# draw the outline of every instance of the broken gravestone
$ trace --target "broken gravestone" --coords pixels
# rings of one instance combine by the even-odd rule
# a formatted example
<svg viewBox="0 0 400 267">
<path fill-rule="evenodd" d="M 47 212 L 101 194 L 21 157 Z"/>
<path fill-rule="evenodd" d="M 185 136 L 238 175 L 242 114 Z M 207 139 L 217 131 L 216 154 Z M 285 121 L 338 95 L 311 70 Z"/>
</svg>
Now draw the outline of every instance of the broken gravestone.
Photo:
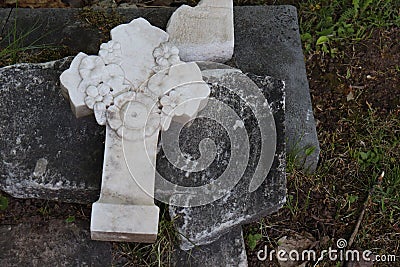
<svg viewBox="0 0 400 267">
<path fill-rule="evenodd" d="M 170 37 L 170 41 L 176 45 L 180 52 L 180 56 L 183 61 L 204 61 L 225 62 L 231 59 L 234 49 L 233 3 L 233 0 L 203 0 L 194 7 L 184 5 L 177 9 L 172 15 L 168 23 L 166 30 Z"/>
<path fill-rule="evenodd" d="M 111 30 L 111 41 L 100 46 L 99 56 L 91 56 L 81 53 L 74 58 L 69 69 L 64 72 L 60 78 L 63 91 L 70 100 L 72 109 L 77 118 L 88 115 L 93 111 L 98 124 L 107 126 L 101 191 L 99 200 L 92 206 L 91 233 L 93 239 L 109 241 L 154 242 L 157 238 L 159 209 L 154 203 L 154 193 L 155 171 L 158 134 L 160 130 L 167 131 L 172 120 L 187 122 L 196 117 L 198 111 L 206 105 L 210 89 L 202 79 L 201 71 L 195 63 L 183 63 L 178 56 L 179 50 L 168 42 L 168 34 L 143 19 L 137 19 L 127 24 L 121 25 Z"/>
<path fill-rule="evenodd" d="M 249 78 L 238 70 L 226 69 L 204 73 L 212 89 L 214 84 L 218 85 L 216 91 L 224 97 L 234 99 L 236 94 L 239 98 L 236 103 L 242 110 L 233 109 L 234 104 L 227 106 L 226 100 L 215 98 L 207 104 L 207 100 L 210 90 L 203 80 L 196 64 L 181 62 L 178 55 L 179 50 L 168 42 L 168 35 L 143 19 L 137 19 L 128 24 L 116 27 L 111 32 L 112 40 L 100 46 L 99 56 L 91 56 L 81 53 L 72 61 L 70 68 L 61 75 L 61 85 L 66 96 L 70 99 L 72 109 L 77 117 L 85 116 L 93 112 L 99 125 L 106 125 L 106 146 L 100 199 L 93 205 L 91 226 L 92 238 L 99 240 L 150 242 L 155 241 L 158 223 L 158 208 L 154 205 L 155 159 L 159 128 L 167 132 L 168 138 L 161 138 L 166 157 L 170 163 L 181 171 L 186 171 L 185 175 L 173 175 L 173 180 L 166 178 L 169 173 L 158 175 L 157 192 L 162 201 L 173 206 L 190 208 L 201 207 L 200 214 L 205 215 L 204 206 L 209 204 L 216 208 L 215 202 L 223 198 L 220 214 L 230 211 L 229 217 L 216 220 L 227 227 L 217 227 L 209 222 L 202 222 L 206 229 L 180 229 L 188 239 L 202 234 L 207 235 L 194 240 L 189 239 L 190 244 L 196 244 L 204 239 L 211 239 L 202 242 L 210 243 L 237 224 L 248 222 L 264 213 L 258 209 L 247 212 L 246 202 L 251 205 L 247 198 L 241 209 L 235 208 L 227 210 L 224 203 L 236 204 L 243 196 L 237 193 L 252 193 L 258 189 L 268 175 L 275 156 L 280 160 L 276 176 L 284 175 L 285 150 L 281 150 L 279 155 L 275 155 L 276 137 L 275 121 L 266 98 Z M 184 155 L 180 148 L 179 137 L 182 128 L 167 131 L 170 127 L 172 118 L 182 123 L 189 122 L 195 118 L 207 118 L 219 123 L 228 133 L 228 140 L 219 140 L 211 145 L 209 141 L 211 134 L 219 131 L 212 126 L 208 126 L 208 132 L 198 144 L 201 156 L 194 160 L 195 151 Z M 257 157 L 251 161 L 256 163 L 247 180 L 248 184 L 236 192 L 231 193 L 245 174 L 251 154 Z M 285 199 L 274 202 L 268 196 L 263 209 L 269 213 L 282 205 Z M 250 128 L 258 127 L 260 135 L 250 140 L 248 135 Z M 206 129 L 208 125 L 204 122 L 197 127 L 195 136 L 199 137 L 202 129 Z M 244 114 L 248 107 L 255 117 L 255 122 L 245 121 L 250 115 Z M 221 159 L 223 153 L 228 154 L 223 160 L 214 159 L 217 150 Z M 183 217 L 185 226 L 193 218 L 191 210 L 189 218 Z M 212 162 L 222 172 L 210 171 Z M 284 101 L 282 86 L 280 101 L 281 111 Z M 250 150 L 251 143 L 255 144 L 258 151 Z M 269 80 L 265 80 L 264 84 L 274 84 Z M 183 176 L 185 183 L 180 183 Z M 189 249 L 183 244 L 182 249 Z M 208 228 L 217 229 L 213 232 Z"/>
<path fill-rule="evenodd" d="M 13 158 L 21 162 L 27 162 L 29 165 L 29 157 L 19 159 L 27 149 L 36 152 L 31 156 L 41 158 L 47 158 L 49 149 L 54 148 L 59 145 L 63 145 L 65 150 L 61 152 L 54 151 L 59 154 L 61 162 L 67 163 L 69 154 L 74 157 L 90 152 L 90 146 L 81 142 L 86 139 L 81 139 L 82 129 L 87 129 L 87 124 L 100 133 L 102 132 L 100 127 L 93 124 L 88 124 L 92 121 L 85 118 L 75 119 L 71 112 L 68 104 L 64 100 L 57 88 L 57 76 L 68 66 L 70 61 L 62 61 L 45 64 L 32 65 L 28 64 L 3 69 L 2 72 L 3 77 L 15 76 L 15 80 L 10 80 L 7 84 L 12 87 L 10 83 L 14 84 L 23 83 L 25 78 L 40 82 L 29 84 L 25 87 L 16 87 L 16 91 L 11 91 L 3 92 L 6 99 L 12 102 L 15 100 L 15 96 L 22 96 L 14 93 L 21 91 L 26 93 L 26 97 L 21 97 L 21 101 L 19 105 L 32 107 L 20 109 L 14 115 L 16 122 L 25 117 L 30 120 L 33 129 L 40 129 L 42 123 L 55 126 L 61 122 L 61 126 L 54 133 L 49 131 L 49 136 L 65 134 L 69 137 L 59 144 L 55 140 L 55 144 L 47 144 L 48 137 L 38 139 L 32 138 L 39 143 L 32 142 L 24 134 L 21 138 L 19 146 L 17 145 L 15 140 L 10 137 L 4 140 L 10 140 L 11 150 L 7 149 L 3 152 L 10 151 L 15 147 L 18 154 L 5 154 L 8 160 Z M 216 79 L 223 74 L 228 75 L 225 80 L 225 84 L 211 83 L 209 84 L 212 89 L 212 95 L 221 101 L 227 101 L 227 105 L 231 105 L 234 111 L 240 115 L 239 119 L 243 118 L 243 124 L 238 120 L 233 121 L 232 125 L 240 131 L 244 126 L 250 133 L 251 156 L 257 150 L 255 146 L 258 143 L 253 140 L 260 140 L 259 130 L 252 127 L 256 126 L 257 120 L 250 107 L 246 108 L 240 106 L 245 103 L 235 93 L 235 91 L 227 88 L 231 87 L 228 82 L 232 82 L 232 77 L 235 79 L 240 78 L 252 85 L 254 90 L 256 87 L 240 71 L 231 69 L 224 65 L 209 63 L 210 64 L 202 63 L 200 65 L 204 79 Z M 283 115 L 283 83 L 268 77 L 262 79 L 255 76 L 250 76 L 257 82 L 262 90 L 262 94 L 271 104 L 271 110 L 274 115 L 277 129 L 278 144 L 276 154 L 273 160 L 273 169 L 277 166 L 284 171 L 284 166 L 281 162 L 284 149 L 284 136 L 279 134 L 284 132 L 283 123 L 284 116 L 280 116 L 279 114 Z M 252 206 L 260 208 L 266 207 L 266 213 L 279 208 L 284 200 L 285 190 L 285 182 L 284 177 L 281 172 L 281 175 L 271 179 L 271 174 L 256 191 L 249 195 L 251 200 L 253 197 L 256 201 L 252 202 Z M 207 122 L 202 118 L 203 122 L 195 121 L 183 129 L 184 133 L 180 135 L 183 142 L 181 146 L 182 150 L 186 153 L 192 153 L 196 156 L 199 138 L 203 137 L 207 133 L 209 138 L 215 138 L 216 144 L 221 144 L 221 141 L 227 144 L 228 140 L 228 136 L 219 136 L 221 129 L 211 122 Z M 68 178 L 68 174 L 67 169 L 64 176 L 53 176 L 56 172 L 62 174 L 63 169 L 57 169 L 57 161 L 50 159 L 47 168 L 42 174 L 42 176 L 34 177 L 26 180 L 26 189 L 23 185 L 17 185 L 22 190 L 28 190 L 29 186 L 33 188 L 39 188 L 44 191 L 51 191 L 55 195 L 65 189 L 69 190 L 69 195 L 74 196 L 74 188 L 68 188 L 66 182 L 54 180 L 49 180 L 53 177 Z M 205 244 L 209 243 L 230 230 L 235 219 L 233 212 L 230 219 L 226 216 L 230 213 L 223 212 L 224 206 L 231 209 L 236 208 L 232 203 L 228 203 L 236 198 L 231 194 L 229 198 L 217 202 L 215 211 L 219 210 L 225 219 L 229 219 L 222 224 L 216 224 L 217 231 L 206 231 L 212 227 L 213 221 L 204 220 L 205 230 L 198 240 L 193 239 L 198 244 Z M 186 177 L 188 169 L 180 170 L 171 166 L 162 149 L 157 156 L 157 172 L 163 174 L 167 177 L 179 176 L 184 180 L 188 181 Z M 52 116 L 44 120 L 33 120 L 42 113 L 33 113 L 31 118 L 26 117 L 35 105 L 42 105 L 40 101 L 45 101 L 51 103 L 55 103 L 48 106 L 51 110 Z M 222 151 L 219 145 L 216 162 L 207 170 L 203 172 L 205 179 L 210 179 L 209 175 L 220 163 L 225 164 L 226 158 L 224 158 L 230 151 Z M 241 197 L 243 193 L 249 192 L 250 173 L 240 183 L 240 190 L 244 190 L 237 197 Z M 91 142 L 98 142 L 98 147 L 102 147 L 101 142 L 105 135 L 93 133 L 96 138 Z M 256 165 L 259 154 L 256 157 L 250 156 L 252 172 L 256 169 Z M 261 201 L 265 197 L 271 199 L 269 208 Z M 179 215 L 176 222 L 183 222 L 189 219 L 188 215 L 182 218 Z M 44 189 L 40 182 L 40 179 L 46 179 L 48 187 Z M 171 207 L 171 212 L 176 213 L 177 208 L 179 214 L 180 208 L 178 207 Z M 32 132 L 33 136 L 37 136 L 43 132 L 37 130 Z M 190 174 L 191 179 L 197 179 L 198 175 L 194 174 Z M 156 193 L 156 198 L 161 199 L 166 194 L 160 195 Z M 219 241 L 210 245 L 214 250 Z M 209 205 L 204 209 L 209 212 L 212 205 Z M 254 209 L 249 215 L 254 216 L 257 209 Z M 208 249 L 208 245 L 203 245 L 199 248 Z M 80 168 L 87 166 L 84 165 L 76 165 L 81 166 L 76 171 L 82 171 Z M 35 164 L 30 167 L 32 172 L 34 172 Z M 82 156 L 82 161 L 87 160 L 93 160 L 90 158 L 86 159 Z M 195 209 L 193 213 L 194 215 L 200 211 Z M 192 240 L 193 233 L 187 236 Z M 241 214 L 238 209 L 235 215 Z M 68 133 L 72 132 L 76 131 L 75 135 Z M 79 151 L 74 155 L 73 150 Z M 246 203 L 247 211 L 250 206 Z M 171 126 L 176 126 L 176 123 L 172 123 Z M 194 142 L 189 141 L 194 137 Z M 259 104 L 265 104 L 262 100 Z M 230 236 L 225 242 L 229 242 Z M 217 128 L 218 131 L 212 135 Z M 70 167 L 77 169 L 74 165 Z M 77 121 L 80 124 L 73 124 Z M 38 179 L 37 184 L 34 179 Z M 35 111 L 40 108 L 34 108 Z M 64 125 L 64 119 L 67 125 Z M 28 172 L 27 175 L 33 175 Z M 19 130 L 24 131 L 21 127 Z"/>
<path fill-rule="evenodd" d="M 161 149 L 157 162 L 159 175 L 174 184 L 193 187 L 194 196 L 181 194 L 182 199 L 175 195 L 170 204 L 170 214 L 178 231 L 182 236 L 181 248 L 187 250 L 199 245 L 210 244 L 239 224 L 249 223 L 278 210 L 284 204 L 286 188 L 285 157 L 286 159 L 284 125 L 285 121 L 284 112 L 285 94 L 283 82 L 270 77 L 248 76 L 236 69 L 223 68 L 220 64 L 200 64 L 204 80 L 208 83 L 211 89 L 210 97 L 230 108 L 232 112 L 227 112 L 220 104 L 213 108 L 211 99 L 206 108 L 199 112 L 198 117 L 190 126 L 183 128 L 176 124 L 171 125 L 172 131 L 162 133 L 166 135 L 181 132 L 179 147 L 183 154 L 190 155 L 199 160 L 191 162 L 186 159 L 184 167 L 179 169 L 179 159 L 173 160 Z M 215 154 L 206 153 L 209 164 L 204 170 L 196 169 L 202 165 L 201 161 L 206 140 L 213 140 Z M 164 179 L 157 179 L 156 184 L 156 196 L 162 197 L 166 188 Z M 221 182 L 219 188 L 209 191 L 203 185 L 208 185 L 217 180 Z M 207 198 L 213 198 L 207 203 L 203 202 L 202 205 L 194 205 L 193 200 L 202 200 Z M 166 144 L 162 143 L 162 148 L 171 150 L 177 146 L 173 143 Z M 214 191 L 218 192 L 223 197 L 217 198 Z M 240 130 L 247 136 L 242 138 Z M 203 120 L 203 116 L 212 120 Z M 210 153 L 213 149 L 204 149 Z"/>
</svg>

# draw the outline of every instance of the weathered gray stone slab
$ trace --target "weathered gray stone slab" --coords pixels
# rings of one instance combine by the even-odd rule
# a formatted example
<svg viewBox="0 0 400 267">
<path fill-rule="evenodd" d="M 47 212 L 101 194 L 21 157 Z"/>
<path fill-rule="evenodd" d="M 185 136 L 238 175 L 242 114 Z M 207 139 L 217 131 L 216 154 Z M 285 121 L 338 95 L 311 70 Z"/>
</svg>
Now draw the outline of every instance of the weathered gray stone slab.
<svg viewBox="0 0 400 267">
<path fill-rule="evenodd" d="M 111 252 L 111 243 L 94 241 L 90 240 L 89 223 L 87 222 L 77 221 L 73 223 L 67 223 L 62 220 L 52 220 L 40 226 L 36 225 L 23 224 L 15 225 L 6 225 L 0 226 L 0 266 L 111 266 L 112 255 Z"/>
<path fill-rule="evenodd" d="M 234 53 L 237 66 L 243 71 L 253 73 L 257 75 L 268 75 L 285 81 L 287 98 L 286 103 L 286 131 L 288 143 L 287 149 L 288 153 L 292 152 L 298 154 L 300 164 L 307 170 L 312 172 L 316 169 L 319 158 L 320 147 L 317 137 L 316 128 L 311 101 L 300 37 L 296 9 L 292 6 L 259 6 L 257 7 L 236 7 L 235 12 L 235 49 Z M 304 151 L 309 148 L 315 151 L 307 157 Z"/>
<path fill-rule="evenodd" d="M 236 227 L 230 232 L 211 244 L 207 245 L 198 246 L 188 251 L 177 249 L 174 254 L 174 260 L 177 266 L 184 267 L 188 266 L 195 267 L 204 267 L 227 266 L 247 267 L 247 258 L 243 236 L 241 227 Z"/>
<path fill-rule="evenodd" d="M 62 96 L 59 85 L 59 76 L 63 70 L 69 66 L 70 60 L 61 60 L 57 62 L 40 65 L 25 64 L 0 69 L 0 189 L 15 197 L 26 198 L 40 198 L 74 202 L 87 203 L 94 202 L 98 197 L 103 160 L 104 143 L 104 130 L 91 117 L 76 119 L 71 110 L 69 104 Z"/>
<path fill-rule="evenodd" d="M 286 106 L 288 152 L 294 152 L 300 156 L 299 160 L 301 164 L 305 160 L 304 167 L 310 171 L 314 171 L 318 162 L 320 150 L 316 132 L 305 67 L 298 27 L 296 9 L 291 6 L 254 6 L 250 7 L 234 7 L 235 44 L 234 61 L 239 69 L 262 76 L 268 75 L 276 78 L 285 81 L 287 90 L 287 101 Z M 81 51 L 90 54 L 96 54 L 100 44 L 109 39 L 109 36 L 87 22 L 80 9 L 18 9 L 17 14 L 18 20 L 18 31 L 23 33 L 23 29 L 32 29 L 32 25 L 38 25 L 40 30 L 35 30 L 25 38 L 25 43 L 50 44 L 57 46 L 67 45 L 73 55 Z M 127 9 L 116 9 L 116 13 L 112 14 L 113 10 L 108 10 L 109 18 L 115 18 L 119 13 L 122 21 L 128 22 L 135 18 L 143 17 L 155 26 L 165 29 L 169 18 L 174 10 L 173 8 L 150 8 L 140 9 L 131 8 Z M 5 28 L 5 33 L 13 30 L 15 14 L 14 9 Z M 11 9 L 0 9 L 0 27 L 2 27 Z M 310 156 L 305 157 L 304 151 L 309 148 L 316 148 Z"/>
</svg>

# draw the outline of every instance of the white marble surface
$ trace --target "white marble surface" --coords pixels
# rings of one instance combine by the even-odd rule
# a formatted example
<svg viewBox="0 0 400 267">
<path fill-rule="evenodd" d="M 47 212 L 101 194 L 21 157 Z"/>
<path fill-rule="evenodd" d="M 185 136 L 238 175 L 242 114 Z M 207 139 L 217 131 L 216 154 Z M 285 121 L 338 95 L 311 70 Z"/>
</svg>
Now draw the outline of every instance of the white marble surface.
<svg viewBox="0 0 400 267">
<path fill-rule="evenodd" d="M 150 243 L 155 241 L 157 237 L 158 227 L 159 208 L 154 205 L 133 205 L 114 203 L 109 203 L 95 202 L 92 207 L 92 213 L 97 217 L 91 220 L 91 236 L 93 240 L 112 241 L 120 241 L 132 242 L 132 240 L 139 242 Z"/>
<path fill-rule="evenodd" d="M 192 7 L 185 5 L 182 6 L 175 11 L 168 22 L 167 31 L 170 37 L 170 41 L 177 46 L 180 51 L 180 56 L 183 61 L 206 61 L 225 62 L 232 58 L 234 47 L 233 3 L 233 0 L 202 0 L 196 7 Z"/>
<path fill-rule="evenodd" d="M 106 125 L 106 136 L 101 191 L 99 200 L 93 205 L 91 225 L 92 238 L 100 240 L 139 242 L 154 242 L 157 234 L 158 208 L 154 203 L 154 189 L 157 146 L 159 131 L 168 129 L 172 119 L 182 122 L 186 122 L 196 117 L 197 113 L 206 105 L 210 90 L 207 84 L 203 81 L 201 72 L 197 64 L 182 62 L 179 57 L 179 50 L 170 42 L 168 34 L 160 29 L 150 25 L 145 19 L 139 18 L 129 23 L 118 26 L 111 31 L 111 41 L 101 44 L 98 56 L 79 53 L 72 62 L 70 68 L 60 76 L 62 92 L 70 101 L 72 109 L 78 118 L 93 113 L 99 125 Z"/>
</svg>

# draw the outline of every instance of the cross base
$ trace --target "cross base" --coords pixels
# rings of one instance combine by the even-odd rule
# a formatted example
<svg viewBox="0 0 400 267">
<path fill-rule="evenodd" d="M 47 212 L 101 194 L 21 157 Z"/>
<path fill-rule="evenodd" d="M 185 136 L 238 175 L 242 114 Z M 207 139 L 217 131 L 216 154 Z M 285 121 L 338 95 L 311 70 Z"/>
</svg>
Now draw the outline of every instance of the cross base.
<svg viewBox="0 0 400 267">
<path fill-rule="evenodd" d="M 94 203 L 92 207 L 91 232 L 91 238 L 95 240 L 103 241 L 132 242 L 154 243 L 157 237 L 159 214 L 159 208 L 155 205 L 131 205 L 123 204 L 103 203 L 98 201 Z"/>
</svg>

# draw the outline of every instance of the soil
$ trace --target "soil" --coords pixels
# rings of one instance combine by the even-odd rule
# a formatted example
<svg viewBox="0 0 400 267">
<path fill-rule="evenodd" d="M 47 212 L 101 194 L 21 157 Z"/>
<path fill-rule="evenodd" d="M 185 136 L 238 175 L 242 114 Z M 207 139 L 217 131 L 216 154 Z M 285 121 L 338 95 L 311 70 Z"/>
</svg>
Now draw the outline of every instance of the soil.
<svg viewBox="0 0 400 267">
<path fill-rule="evenodd" d="M 345 143 L 341 142 L 351 135 L 352 128 L 350 124 L 345 122 L 343 118 L 351 119 L 362 114 L 367 114 L 372 108 L 377 110 L 378 116 L 384 120 L 390 114 L 396 114 L 400 117 L 400 41 L 400 28 L 395 28 L 373 30 L 370 38 L 354 44 L 343 45 L 340 49 L 342 54 L 334 58 L 317 52 L 306 56 L 307 71 L 319 138 L 321 145 L 321 158 L 320 167 L 325 162 L 330 162 L 338 168 L 334 170 L 327 170 L 327 175 L 314 177 L 296 172 L 288 173 L 288 194 L 297 198 L 300 211 L 294 212 L 286 208 L 264 219 L 264 225 L 268 226 L 265 232 L 268 236 L 268 242 L 261 242 L 253 251 L 247 247 L 249 266 L 270 266 L 259 261 L 256 254 L 266 243 L 270 249 L 275 247 L 279 238 L 292 233 L 311 233 L 316 243 L 316 249 L 320 249 L 335 238 L 344 237 L 350 237 L 363 202 L 361 198 L 358 206 L 354 208 L 355 213 L 347 218 L 338 219 L 339 208 L 337 199 L 332 199 L 328 193 L 334 182 L 335 186 L 334 190 L 340 196 L 346 196 L 355 191 L 361 196 L 367 196 L 368 192 L 357 188 L 357 181 L 351 181 L 352 164 L 332 153 L 332 133 L 338 133 L 338 145 L 343 147 L 341 152 L 345 153 Z M 8 208 L 4 211 L 0 211 L 0 225 L 13 225 L 26 222 L 33 224 L 41 224 L 50 219 L 66 219 L 71 216 L 84 220 L 90 221 L 90 206 L 31 199 L 26 200 L 16 199 L 1 193 L 8 198 L 9 202 Z M 245 233 L 256 231 L 260 226 L 259 222 L 245 227 Z M 150 1 L 154 4 L 176 5 L 179 1 Z M 0 2 L 0 8 L 10 1 Z M 60 2 L 66 5 L 67 1 Z M 23 1 L 19 0 L 20 6 Z M 380 245 L 385 246 L 385 242 Z"/>
</svg>

